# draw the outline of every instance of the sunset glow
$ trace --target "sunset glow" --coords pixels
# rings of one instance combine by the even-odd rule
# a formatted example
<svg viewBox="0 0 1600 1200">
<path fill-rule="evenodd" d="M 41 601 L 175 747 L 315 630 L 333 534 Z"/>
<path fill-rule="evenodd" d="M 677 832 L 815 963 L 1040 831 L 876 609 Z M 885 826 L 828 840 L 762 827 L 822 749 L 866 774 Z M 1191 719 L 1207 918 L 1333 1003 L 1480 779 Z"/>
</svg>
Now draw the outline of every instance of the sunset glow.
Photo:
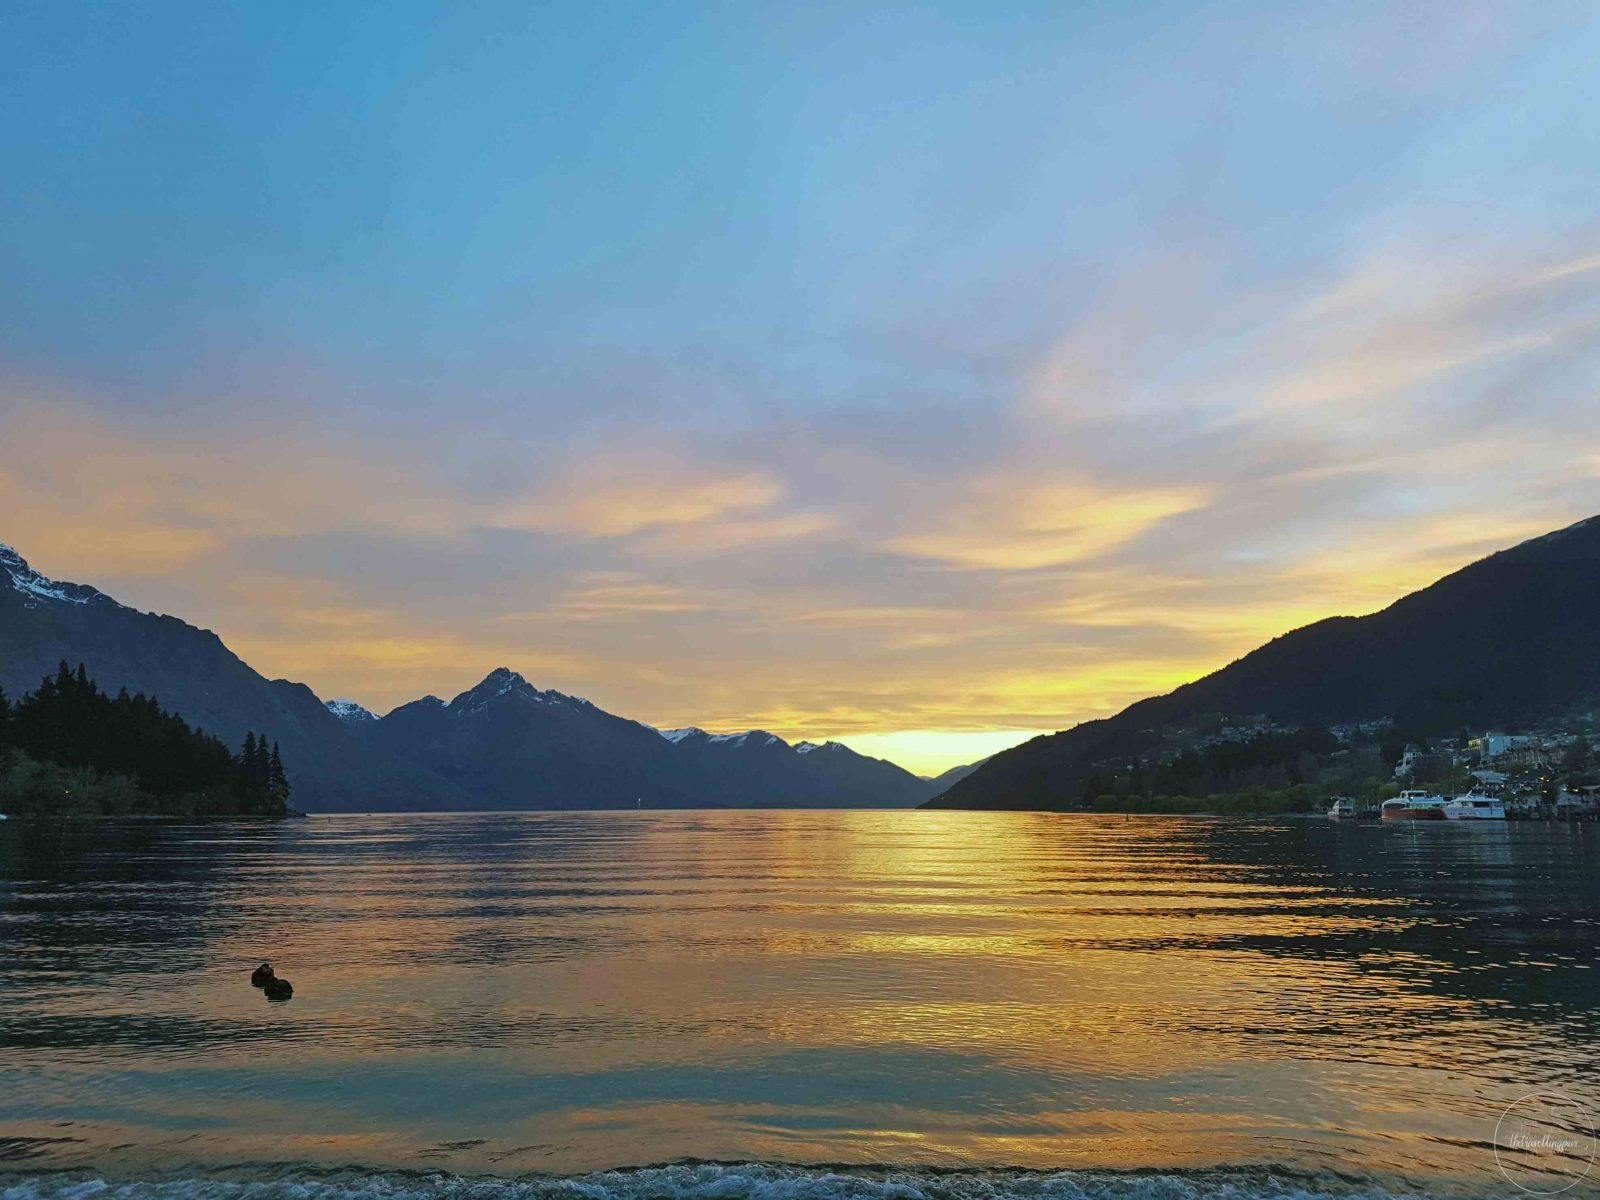
<svg viewBox="0 0 1600 1200">
<path fill-rule="evenodd" d="M 12 183 L 0 197 L 0 534 L 42 571 L 211 628 L 255 668 L 382 711 L 430 692 L 449 698 L 499 665 L 649 724 L 835 739 L 930 774 L 1177 686 L 1311 620 L 1371 611 L 1495 549 L 1600 511 L 1600 231 L 1593 216 L 1600 166 L 1591 140 L 1553 135 L 1592 122 L 1600 25 L 1588 6 L 1452 5 L 1447 35 L 1418 37 L 1412 6 L 1241 11 L 1195 26 L 1160 7 L 1032 6 L 979 26 L 935 6 L 867 22 L 830 8 L 543 13 L 485 4 L 456 12 L 437 56 L 426 11 L 237 9 L 198 29 L 176 8 L 105 7 L 82 32 L 49 5 L 14 14 L 4 56 L 52 65 L 3 75 L 0 126 Z"/>
</svg>

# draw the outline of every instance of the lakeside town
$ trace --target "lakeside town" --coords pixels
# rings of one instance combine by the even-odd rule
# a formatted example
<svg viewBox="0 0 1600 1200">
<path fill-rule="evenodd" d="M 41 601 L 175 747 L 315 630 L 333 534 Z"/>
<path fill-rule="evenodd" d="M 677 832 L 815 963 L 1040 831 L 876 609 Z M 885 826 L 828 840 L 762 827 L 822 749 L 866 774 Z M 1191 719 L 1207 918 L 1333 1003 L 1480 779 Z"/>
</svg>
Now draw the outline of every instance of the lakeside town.
<svg viewBox="0 0 1600 1200">
<path fill-rule="evenodd" d="M 1267 815 L 1324 813 L 1333 819 L 1415 819 L 1600 820 L 1600 722 L 1593 711 L 1579 711 L 1538 723 L 1484 730 L 1461 729 L 1447 736 L 1405 736 L 1391 719 L 1322 726 L 1291 725 L 1262 716 L 1235 717 L 1213 714 L 1143 731 L 1094 763 L 1072 808 L 1081 811 Z"/>
<path fill-rule="evenodd" d="M 1487 731 L 1478 735 L 1406 744 L 1393 768 L 1395 795 L 1383 797 L 1386 808 L 1421 793 L 1423 798 L 1441 797 L 1456 805 L 1474 805 L 1490 813 L 1500 809 L 1509 820 L 1600 820 L 1600 738 L 1592 713 L 1587 716 L 1519 732 Z"/>
</svg>

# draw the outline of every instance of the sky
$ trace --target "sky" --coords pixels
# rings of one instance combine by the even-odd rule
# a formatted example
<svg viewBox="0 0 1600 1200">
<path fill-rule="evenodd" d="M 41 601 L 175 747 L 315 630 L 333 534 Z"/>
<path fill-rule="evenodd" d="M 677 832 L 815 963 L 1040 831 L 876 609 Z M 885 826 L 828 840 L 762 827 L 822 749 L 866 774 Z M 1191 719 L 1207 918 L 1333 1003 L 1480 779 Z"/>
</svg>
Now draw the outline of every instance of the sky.
<svg viewBox="0 0 1600 1200">
<path fill-rule="evenodd" d="M 213 629 L 255 668 L 382 711 L 426 693 L 453 696 L 499 665 L 649 724 L 836 739 L 930 773 L 1172 688 L 1312 619 L 1373 610 L 1494 549 L 1600 512 L 1600 16 L 1592 3 L 1100 4 L 137 4 L 6 0 L 0 21 L 0 534 L 41 570 Z"/>
</svg>

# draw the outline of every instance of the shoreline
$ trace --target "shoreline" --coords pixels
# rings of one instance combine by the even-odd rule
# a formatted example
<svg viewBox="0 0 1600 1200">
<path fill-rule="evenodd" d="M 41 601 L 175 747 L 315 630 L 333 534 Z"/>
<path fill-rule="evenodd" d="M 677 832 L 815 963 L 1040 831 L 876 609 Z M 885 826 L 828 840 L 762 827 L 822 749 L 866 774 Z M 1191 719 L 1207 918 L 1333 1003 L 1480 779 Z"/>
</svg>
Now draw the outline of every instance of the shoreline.
<svg viewBox="0 0 1600 1200">
<path fill-rule="evenodd" d="M 740 1200 L 776 1196 L 791 1200 L 902 1200 L 909 1195 L 938 1200 L 1160 1200 L 1179 1194 L 1198 1200 L 1406 1200 L 1419 1196 L 1483 1197 L 1498 1194 L 1499 1178 L 1420 1177 L 1395 1173 L 1315 1170 L 1262 1160 L 1194 1166 L 1032 1166 L 875 1162 L 869 1163 L 699 1159 L 687 1156 L 662 1162 L 564 1171 L 499 1172 L 420 1166 L 270 1162 L 167 1168 L 48 1167 L 0 1162 L 0 1192 L 10 1200 L 74 1200 L 90 1191 L 151 1200 L 192 1200 L 194 1196 L 251 1198 L 262 1188 L 287 1189 L 314 1200 L 570 1200 L 576 1194 L 596 1200 Z"/>
</svg>

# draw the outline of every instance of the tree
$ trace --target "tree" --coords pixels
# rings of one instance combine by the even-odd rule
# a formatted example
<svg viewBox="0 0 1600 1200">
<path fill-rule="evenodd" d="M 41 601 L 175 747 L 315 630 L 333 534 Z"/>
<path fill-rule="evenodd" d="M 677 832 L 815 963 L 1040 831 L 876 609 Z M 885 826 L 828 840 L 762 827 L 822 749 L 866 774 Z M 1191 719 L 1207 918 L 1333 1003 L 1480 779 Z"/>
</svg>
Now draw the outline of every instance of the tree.
<svg viewBox="0 0 1600 1200">
<path fill-rule="evenodd" d="M 267 791 L 270 795 L 285 802 L 290 794 L 290 786 L 283 766 L 278 743 L 274 741 L 271 749 L 268 772 Z"/>
<path fill-rule="evenodd" d="M 258 750 L 256 738 L 253 731 L 248 731 L 242 746 L 239 762 L 243 774 L 248 778 L 255 778 Z"/>
<path fill-rule="evenodd" d="M 256 748 L 256 753 L 251 776 L 251 781 L 256 787 L 265 789 L 268 783 L 270 768 L 270 756 L 266 737 L 264 733 L 257 739 Z"/>
<path fill-rule="evenodd" d="M 1317 756 L 1309 750 L 1302 750 L 1297 757 L 1295 763 L 1289 770 L 1290 784 L 1315 784 L 1321 776 Z"/>
<path fill-rule="evenodd" d="M 1092 805 L 1099 797 L 1112 791 L 1112 784 L 1098 768 L 1093 768 L 1085 779 L 1080 797 L 1080 802 L 1085 805 Z"/>
</svg>

